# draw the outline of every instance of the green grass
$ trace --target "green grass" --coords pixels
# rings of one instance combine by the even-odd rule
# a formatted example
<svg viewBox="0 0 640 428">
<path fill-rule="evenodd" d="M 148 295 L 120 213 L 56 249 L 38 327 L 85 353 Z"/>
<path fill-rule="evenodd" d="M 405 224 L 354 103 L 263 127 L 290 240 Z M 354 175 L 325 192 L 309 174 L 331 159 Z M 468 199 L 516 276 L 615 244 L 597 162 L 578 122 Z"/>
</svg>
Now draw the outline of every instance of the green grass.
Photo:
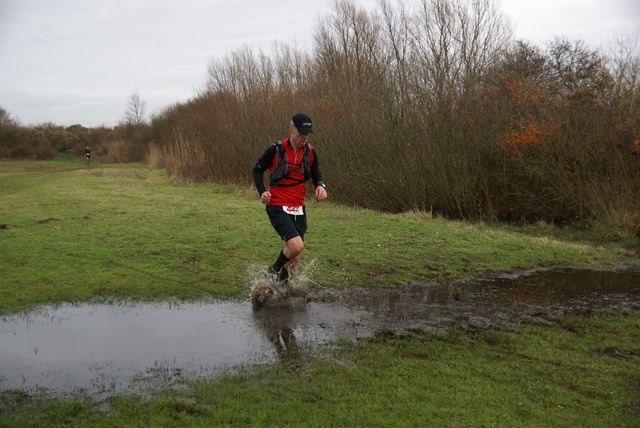
<svg viewBox="0 0 640 428">
<path fill-rule="evenodd" d="M 2 277 L 0 291 L 0 313 L 18 310 L 38 303 L 85 300 L 96 297 L 144 299 L 163 299 L 168 297 L 199 298 L 206 296 L 243 296 L 248 294 L 248 269 L 255 265 L 266 266 L 274 261 L 282 245 L 269 223 L 253 189 L 212 185 L 183 185 L 171 183 L 163 172 L 136 165 L 86 165 L 81 162 L 0 162 L 0 222 L 8 226 L 0 232 Z M 499 271 L 557 265 L 621 267 L 640 264 L 637 254 L 624 250 L 619 244 L 598 245 L 589 240 L 523 233 L 527 229 L 438 220 L 422 213 L 394 215 L 324 203 L 311 203 L 308 208 L 310 225 L 302 264 L 316 259 L 313 281 L 325 286 L 344 287 L 356 286 L 381 287 L 409 282 L 469 277 L 491 270 Z"/>
<path fill-rule="evenodd" d="M 80 399 L 52 399 L 32 397 L 10 392 L 0 395 L 0 426 L 456 426 L 640 426 L 640 313 L 625 316 L 576 314 L 555 319 L 552 326 L 525 325 L 516 329 L 506 327 L 441 336 L 421 331 L 403 338 L 389 333 L 372 340 L 335 344 L 291 363 L 243 370 L 220 378 L 189 382 L 184 389 L 166 389 L 148 397 L 114 396 L 101 403 Z M 0 223 L 8 226 L 0 231 L 0 313 L 9 313 L 43 303 L 97 299 L 197 299 L 211 296 L 247 298 L 251 269 L 272 263 L 281 247 L 252 188 L 172 183 L 163 173 L 140 165 L 89 165 L 69 159 L 50 162 L 0 162 Z M 394 215 L 324 203 L 309 203 L 309 229 L 302 265 L 316 261 L 310 278 L 319 285 L 343 288 L 356 286 L 381 287 L 417 281 L 465 278 L 485 272 L 563 265 L 617 268 L 640 266 L 633 242 L 597 242 L 582 232 L 545 226 L 523 227 L 444 221 L 420 212 Z"/>
<path fill-rule="evenodd" d="M 40 170 L 37 163 L 24 163 L 22 172 L 0 175 L 0 190 L 4 203 L 0 213 L 0 221 L 8 226 L 1 235 L 3 272 L 0 311 L 10 311 L 29 306 L 34 303 L 83 300 L 102 296 L 139 299 L 160 299 L 172 296 L 196 298 L 208 295 L 227 296 L 240 294 L 247 264 L 268 262 L 257 257 L 269 240 L 272 251 L 277 256 L 277 241 L 265 226 L 263 215 L 243 190 L 220 186 L 194 187 L 170 184 L 162 172 L 135 165 L 117 166 L 91 165 L 69 170 L 68 164 L 61 164 L 59 169 Z M 0 168 L 16 169 L 14 164 L 1 164 Z"/>
</svg>

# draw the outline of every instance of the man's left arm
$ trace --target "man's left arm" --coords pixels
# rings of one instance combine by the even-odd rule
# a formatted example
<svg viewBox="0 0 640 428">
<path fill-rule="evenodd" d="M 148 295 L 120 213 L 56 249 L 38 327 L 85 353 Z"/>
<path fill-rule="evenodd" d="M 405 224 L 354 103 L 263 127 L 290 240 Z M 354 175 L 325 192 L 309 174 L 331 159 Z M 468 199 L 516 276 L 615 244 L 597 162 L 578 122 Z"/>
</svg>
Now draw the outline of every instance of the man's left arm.
<svg viewBox="0 0 640 428">
<path fill-rule="evenodd" d="M 312 152 L 313 156 L 313 160 L 310 166 L 312 182 L 315 187 L 315 196 L 317 200 L 321 201 L 327 198 L 326 186 L 319 167 L 318 157 L 314 148 Z"/>
</svg>

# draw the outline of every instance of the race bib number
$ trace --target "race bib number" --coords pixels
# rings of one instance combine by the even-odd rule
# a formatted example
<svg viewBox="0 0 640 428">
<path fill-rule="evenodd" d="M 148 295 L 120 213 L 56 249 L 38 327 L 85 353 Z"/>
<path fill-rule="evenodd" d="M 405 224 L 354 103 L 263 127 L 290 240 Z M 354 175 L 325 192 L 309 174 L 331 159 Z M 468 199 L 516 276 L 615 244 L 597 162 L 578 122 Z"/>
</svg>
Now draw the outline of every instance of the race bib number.
<svg viewBox="0 0 640 428">
<path fill-rule="evenodd" d="M 303 208 L 305 207 L 301 206 L 283 206 L 284 211 L 288 214 L 293 215 L 304 215 Z"/>
</svg>

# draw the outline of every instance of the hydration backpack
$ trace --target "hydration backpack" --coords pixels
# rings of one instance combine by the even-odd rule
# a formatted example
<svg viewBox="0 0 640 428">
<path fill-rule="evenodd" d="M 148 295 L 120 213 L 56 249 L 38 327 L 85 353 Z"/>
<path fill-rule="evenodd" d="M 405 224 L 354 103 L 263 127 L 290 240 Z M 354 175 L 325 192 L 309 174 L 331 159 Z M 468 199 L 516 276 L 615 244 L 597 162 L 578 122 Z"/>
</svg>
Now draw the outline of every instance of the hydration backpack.
<svg viewBox="0 0 640 428">
<path fill-rule="evenodd" d="M 270 175 L 270 188 L 277 187 L 284 178 L 289 178 L 287 173 L 288 165 L 288 161 L 285 148 L 282 141 L 277 141 L 273 143 L 276 147 L 276 163 L 274 168 Z M 303 181 L 296 180 L 296 182 L 288 185 L 283 185 L 286 187 L 291 187 L 306 182 L 310 176 L 310 155 L 311 151 L 308 144 L 305 147 L 302 158 L 303 177 Z"/>
</svg>

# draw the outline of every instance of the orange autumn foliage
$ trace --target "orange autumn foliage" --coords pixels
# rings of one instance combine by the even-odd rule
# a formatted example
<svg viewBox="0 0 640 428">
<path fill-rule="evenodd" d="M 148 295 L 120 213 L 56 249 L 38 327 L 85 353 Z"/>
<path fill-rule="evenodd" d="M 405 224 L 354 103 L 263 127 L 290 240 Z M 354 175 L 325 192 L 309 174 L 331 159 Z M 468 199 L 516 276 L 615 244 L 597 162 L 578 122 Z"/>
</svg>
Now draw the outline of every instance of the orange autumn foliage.
<svg viewBox="0 0 640 428">
<path fill-rule="evenodd" d="M 504 142 L 513 160 L 517 160 L 520 159 L 520 149 L 524 148 L 532 144 L 550 144 L 549 137 L 556 134 L 557 128 L 552 125 L 548 125 L 549 131 L 543 131 L 538 128 L 533 119 L 530 118 L 528 123 L 517 122 L 517 126 L 519 127 L 519 131 L 511 132 L 504 141 Z"/>
<path fill-rule="evenodd" d="M 514 95 L 517 100 L 518 104 L 522 105 L 527 104 L 539 105 L 540 101 L 537 95 L 527 92 L 520 82 L 516 80 L 510 81 L 505 81 L 506 86 Z"/>
<path fill-rule="evenodd" d="M 529 113 L 524 115 L 525 119 L 517 121 L 514 125 L 517 129 L 507 135 L 503 142 L 506 146 L 512 160 L 521 160 L 521 150 L 533 144 L 550 144 L 549 137 L 556 134 L 557 130 L 553 125 L 545 126 L 549 130 L 544 130 L 537 125 L 533 114 Z M 531 107 L 537 108 L 540 103 L 538 96 L 526 90 L 522 83 L 517 80 L 506 80 L 505 78 L 504 82 L 507 91 L 510 96 L 516 103 L 516 105 L 526 111 Z"/>
</svg>

